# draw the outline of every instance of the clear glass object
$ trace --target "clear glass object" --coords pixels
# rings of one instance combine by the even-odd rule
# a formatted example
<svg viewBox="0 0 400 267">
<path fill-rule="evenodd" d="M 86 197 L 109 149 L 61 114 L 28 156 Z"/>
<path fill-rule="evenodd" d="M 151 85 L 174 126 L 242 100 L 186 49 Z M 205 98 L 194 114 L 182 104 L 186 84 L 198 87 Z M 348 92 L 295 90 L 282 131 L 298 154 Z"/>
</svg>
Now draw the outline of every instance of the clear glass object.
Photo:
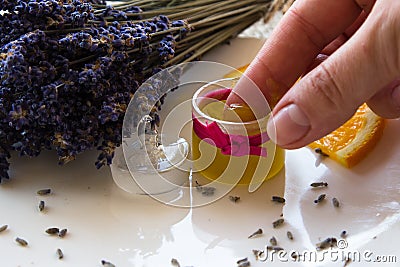
<svg viewBox="0 0 400 267">
<path fill-rule="evenodd" d="M 284 150 L 272 142 L 266 134 L 266 127 L 270 112 L 266 109 L 253 111 L 249 109 L 255 119 L 248 121 L 242 121 L 243 117 L 239 117 L 235 120 L 230 113 L 229 117 L 230 121 L 225 120 L 226 116 L 225 101 L 229 90 L 234 87 L 238 79 L 224 79 L 209 83 L 201 87 L 194 95 L 192 101 L 192 109 L 193 125 L 198 124 L 199 126 L 193 127 L 192 138 L 192 150 L 194 166 L 194 170 L 211 180 L 215 180 L 222 183 L 233 183 L 251 185 L 257 187 L 265 180 L 273 177 L 283 168 L 285 155 Z M 251 103 L 247 106 L 250 107 Z"/>
<path fill-rule="evenodd" d="M 145 115 L 140 121 L 138 125 L 138 137 L 135 141 L 132 139 L 128 140 L 124 140 L 123 146 L 126 146 L 125 151 L 130 154 L 126 159 L 130 164 L 132 169 L 139 172 L 166 172 L 176 167 L 186 159 L 189 153 L 189 144 L 183 137 L 176 137 L 169 141 L 169 136 L 165 133 L 160 134 L 156 128 L 152 129 L 151 123 L 152 119 L 149 115 Z"/>
<path fill-rule="evenodd" d="M 182 163 L 188 157 L 190 148 L 188 141 L 183 138 L 167 132 L 159 132 L 155 109 L 167 92 L 179 84 L 179 77 L 181 73 L 179 68 L 175 68 L 161 71 L 142 84 L 135 94 L 128 106 L 125 115 L 122 133 L 123 137 L 122 142 L 122 147 L 116 149 L 116 153 L 111 168 L 113 178 L 117 185 L 126 191 L 136 194 L 154 195 L 166 193 L 178 188 L 187 181 L 187 175 L 176 167 Z"/>
</svg>

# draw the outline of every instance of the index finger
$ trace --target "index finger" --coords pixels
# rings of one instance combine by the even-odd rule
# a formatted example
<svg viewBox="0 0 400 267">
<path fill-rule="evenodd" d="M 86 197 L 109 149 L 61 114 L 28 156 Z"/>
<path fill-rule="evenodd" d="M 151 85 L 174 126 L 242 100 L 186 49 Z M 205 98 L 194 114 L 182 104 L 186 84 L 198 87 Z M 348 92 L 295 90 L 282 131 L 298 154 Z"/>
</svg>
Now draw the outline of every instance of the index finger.
<svg viewBox="0 0 400 267">
<path fill-rule="evenodd" d="M 263 93 L 269 103 L 274 106 L 284 94 L 304 72 L 321 50 L 339 35 L 356 20 L 362 10 L 354 0 L 326 0 L 322 1 L 318 0 L 301 0 L 295 2 L 282 19 L 271 35 L 267 40 L 253 61 L 246 70 L 244 74 L 248 79 L 240 79 L 233 91 L 237 94 L 232 94 L 228 99 L 228 104 L 238 102 L 242 102 L 238 96 L 249 93 L 246 85 L 251 79 Z"/>
</svg>

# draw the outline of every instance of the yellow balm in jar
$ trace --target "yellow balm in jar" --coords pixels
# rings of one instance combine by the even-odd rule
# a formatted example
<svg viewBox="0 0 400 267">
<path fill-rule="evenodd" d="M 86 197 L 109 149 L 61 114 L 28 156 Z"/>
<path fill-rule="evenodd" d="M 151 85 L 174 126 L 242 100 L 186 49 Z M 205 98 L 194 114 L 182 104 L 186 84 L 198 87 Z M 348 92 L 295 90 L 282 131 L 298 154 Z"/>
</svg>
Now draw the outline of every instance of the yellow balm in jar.
<svg viewBox="0 0 400 267">
<path fill-rule="evenodd" d="M 237 79 L 224 79 L 204 85 L 196 92 L 192 100 L 192 117 L 193 121 L 192 142 L 192 152 L 194 171 L 199 172 L 208 179 L 228 184 L 250 184 L 252 180 L 263 181 L 273 177 L 281 170 L 284 164 L 284 150 L 276 146 L 269 138 L 266 132 L 266 127 L 268 119 L 268 114 L 258 119 L 247 105 L 237 105 L 225 106 L 225 101 Z"/>
</svg>

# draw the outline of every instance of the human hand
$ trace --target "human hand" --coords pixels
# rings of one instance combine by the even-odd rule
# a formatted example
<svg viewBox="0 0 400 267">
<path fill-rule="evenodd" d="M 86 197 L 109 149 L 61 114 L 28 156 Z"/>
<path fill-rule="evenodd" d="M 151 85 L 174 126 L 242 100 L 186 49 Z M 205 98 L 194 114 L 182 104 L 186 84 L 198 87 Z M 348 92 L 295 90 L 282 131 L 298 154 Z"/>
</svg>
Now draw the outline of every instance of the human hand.
<svg viewBox="0 0 400 267">
<path fill-rule="evenodd" d="M 277 144 L 285 148 L 296 148 L 304 146 L 336 129 L 351 117 L 359 106 L 365 101 L 379 115 L 388 118 L 397 118 L 400 114 L 400 1 L 370 0 L 300 0 L 293 4 L 257 55 L 244 74 L 257 85 L 272 106 L 276 105 L 273 110 L 273 118 L 268 125 L 268 133 Z M 252 94 L 248 81 L 242 77 L 234 89 L 228 100 L 228 104 L 242 102 L 236 95 Z M 295 83 L 301 75 L 301 80 Z"/>
</svg>

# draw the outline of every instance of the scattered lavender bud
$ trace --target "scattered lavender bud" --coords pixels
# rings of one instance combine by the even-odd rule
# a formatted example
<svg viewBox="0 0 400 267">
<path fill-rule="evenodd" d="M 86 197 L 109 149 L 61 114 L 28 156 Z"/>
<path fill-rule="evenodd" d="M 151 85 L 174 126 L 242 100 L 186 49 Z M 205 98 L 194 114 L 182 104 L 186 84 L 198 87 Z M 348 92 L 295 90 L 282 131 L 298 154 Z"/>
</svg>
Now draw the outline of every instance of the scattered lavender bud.
<svg viewBox="0 0 400 267">
<path fill-rule="evenodd" d="M 240 199 L 240 197 L 238 196 L 231 196 L 230 194 L 229 199 L 229 200 L 235 203 L 237 203 Z"/>
<path fill-rule="evenodd" d="M 340 204 L 337 198 L 332 198 L 332 205 L 337 208 L 341 205 Z"/>
<path fill-rule="evenodd" d="M 275 236 L 271 237 L 269 241 L 272 246 L 277 246 L 277 241 L 275 237 L 273 237 Z"/>
<path fill-rule="evenodd" d="M 318 204 L 325 200 L 326 196 L 326 194 L 323 194 L 319 195 L 317 199 L 314 200 L 314 203 L 317 204 Z"/>
<path fill-rule="evenodd" d="M 288 231 L 287 230 L 287 235 L 288 239 L 293 240 L 294 238 L 292 232 Z"/>
<path fill-rule="evenodd" d="M 28 242 L 25 240 L 21 238 L 17 237 L 15 240 L 19 245 L 24 246 L 24 247 L 28 245 Z"/>
<path fill-rule="evenodd" d="M 44 210 L 45 206 L 45 203 L 42 199 L 39 203 L 38 207 L 39 211 L 43 212 L 42 211 Z"/>
<path fill-rule="evenodd" d="M 248 238 L 252 238 L 257 236 L 263 234 L 263 230 L 261 228 L 259 229 L 250 235 L 249 234 Z"/>
<path fill-rule="evenodd" d="M 257 261 L 264 253 L 265 252 L 257 249 L 253 249 L 252 251 L 254 255 L 256 258 Z"/>
<path fill-rule="evenodd" d="M 50 235 L 58 235 L 59 233 L 59 228 L 53 227 L 46 229 L 45 232 Z"/>
<path fill-rule="evenodd" d="M 48 195 L 51 193 L 51 189 L 47 188 L 49 189 L 42 189 L 37 191 L 37 194 L 41 196 Z"/>
<path fill-rule="evenodd" d="M 58 236 L 62 238 L 65 237 L 66 233 L 67 235 L 67 230 L 68 229 L 64 228 L 60 230 L 58 234 Z"/>
<path fill-rule="evenodd" d="M 282 218 L 277 220 L 272 223 L 274 229 L 275 228 L 276 228 L 280 226 L 284 223 L 284 219 Z"/>
<path fill-rule="evenodd" d="M 315 188 L 320 187 L 327 187 L 328 185 L 328 183 L 326 182 L 313 182 L 315 183 L 311 183 L 310 186 Z"/>
<path fill-rule="evenodd" d="M 277 196 L 272 196 L 272 201 L 278 203 L 285 203 L 285 199 L 283 197 Z"/>
<path fill-rule="evenodd" d="M 61 249 L 59 247 L 56 251 L 58 258 L 58 259 L 62 259 L 64 256 L 64 255 Z"/>
<path fill-rule="evenodd" d="M 345 267 L 349 265 L 352 261 L 352 259 L 348 257 L 345 257 L 344 262 L 344 263 L 343 267 Z"/>
<path fill-rule="evenodd" d="M 241 259 L 236 262 L 238 267 L 246 267 L 251 266 L 250 262 L 249 262 L 247 257 L 242 259 Z"/>
<path fill-rule="evenodd" d="M 340 235 L 341 238 L 346 238 L 347 236 L 347 231 L 343 230 Z"/>
<path fill-rule="evenodd" d="M 321 148 L 317 148 L 313 151 L 316 151 L 314 152 L 320 155 L 325 157 L 329 157 L 329 155 L 324 152 L 323 152 Z"/>
<path fill-rule="evenodd" d="M 336 247 L 337 243 L 337 239 L 333 237 L 329 237 L 324 240 L 323 241 L 316 244 L 317 250 L 321 250 L 333 247 Z"/>
<path fill-rule="evenodd" d="M 115 267 L 115 265 L 108 261 L 104 260 L 102 260 L 101 263 L 103 267 Z"/>
<path fill-rule="evenodd" d="M 4 225 L 0 227 L 0 232 L 1 232 L 5 231 L 8 227 L 8 225 Z"/>
<path fill-rule="evenodd" d="M 171 263 L 173 266 L 180 267 L 180 264 L 177 259 L 173 258 L 171 259 Z"/>
</svg>

